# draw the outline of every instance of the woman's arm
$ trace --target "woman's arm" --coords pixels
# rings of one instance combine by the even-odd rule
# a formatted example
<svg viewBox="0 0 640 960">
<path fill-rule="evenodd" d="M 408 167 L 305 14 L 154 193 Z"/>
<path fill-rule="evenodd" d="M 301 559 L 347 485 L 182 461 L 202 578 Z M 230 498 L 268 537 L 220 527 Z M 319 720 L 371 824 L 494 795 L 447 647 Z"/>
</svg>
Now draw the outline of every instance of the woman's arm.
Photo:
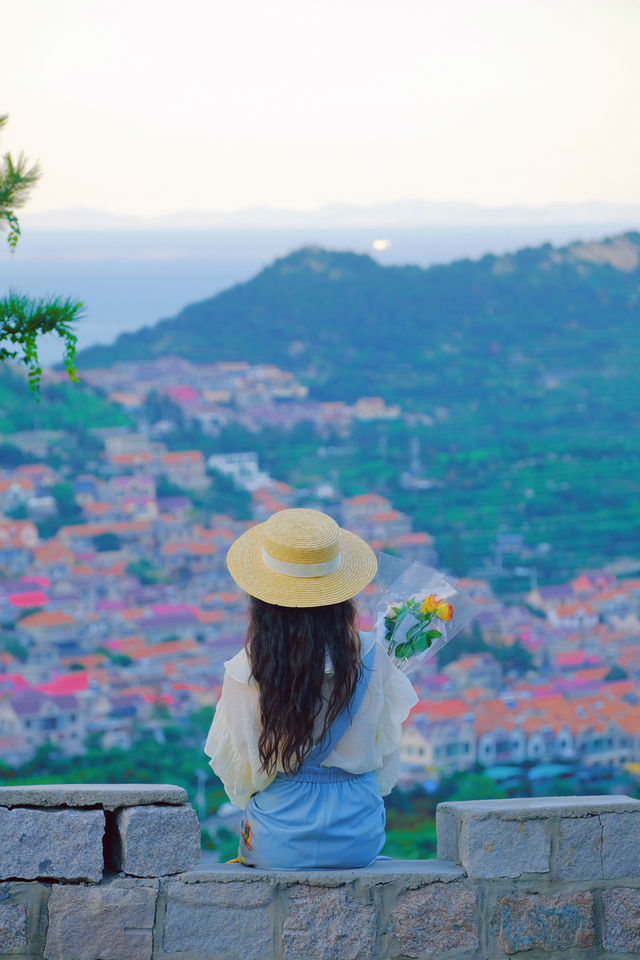
<svg viewBox="0 0 640 960">
<path fill-rule="evenodd" d="M 419 699 L 408 677 L 398 670 L 383 650 L 381 667 L 383 672 L 383 706 L 376 734 L 376 746 L 383 762 L 381 767 L 375 771 L 382 796 L 390 793 L 398 778 L 400 758 L 401 728 L 410 711 Z"/>
<path fill-rule="evenodd" d="M 258 751 L 258 741 L 260 728 L 259 715 L 259 697 L 257 687 L 237 680 L 226 671 L 221 696 L 216 708 L 215 715 L 204 748 L 212 768 L 222 782 L 231 803 L 242 809 L 253 794 L 264 788 L 274 779 L 275 772 L 268 776 L 262 769 Z"/>
</svg>

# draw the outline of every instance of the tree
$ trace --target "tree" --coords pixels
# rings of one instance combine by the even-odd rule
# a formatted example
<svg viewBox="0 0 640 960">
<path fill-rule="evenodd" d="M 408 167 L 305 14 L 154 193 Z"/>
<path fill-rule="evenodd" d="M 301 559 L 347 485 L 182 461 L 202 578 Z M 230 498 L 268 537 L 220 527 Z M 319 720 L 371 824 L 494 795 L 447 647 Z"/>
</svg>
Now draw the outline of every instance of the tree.
<svg viewBox="0 0 640 960">
<path fill-rule="evenodd" d="M 19 360 L 26 365 L 31 391 L 38 396 L 41 372 L 38 355 L 37 338 L 46 333 L 56 332 L 65 343 L 64 363 L 70 380 L 77 382 L 78 378 L 75 362 L 77 338 L 73 332 L 72 325 L 81 315 L 83 305 L 70 299 L 55 298 L 38 300 L 10 291 L 8 295 L 0 299 L 0 345 L 0 362 Z M 7 152 L 0 163 L 0 225 L 6 225 L 8 232 L 7 240 L 11 251 L 15 252 L 21 231 L 16 211 L 24 206 L 33 188 L 41 177 L 39 164 L 30 165 L 22 153 L 15 161 Z M 9 115 L 0 115 L 0 130 L 4 127 Z"/>
<path fill-rule="evenodd" d="M 121 543 L 120 539 L 116 533 L 109 531 L 105 531 L 93 537 L 93 543 L 97 552 L 101 552 L 116 551 L 121 549 Z"/>
</svg>

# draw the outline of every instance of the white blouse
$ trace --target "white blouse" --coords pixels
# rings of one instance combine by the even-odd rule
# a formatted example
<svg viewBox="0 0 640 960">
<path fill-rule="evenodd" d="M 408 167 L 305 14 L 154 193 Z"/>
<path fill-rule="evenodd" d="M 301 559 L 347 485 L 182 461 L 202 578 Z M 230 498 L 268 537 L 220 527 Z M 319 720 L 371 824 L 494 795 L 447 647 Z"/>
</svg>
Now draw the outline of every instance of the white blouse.
<svg viewBox="0 0 640 960">
<path fill-rule="evenodd" d="M 355 774 L 375 771 L 383 797 L 390 792 L 398 777 L 401 725 L 418 699 L 409 679 L 397 669 L 381 645 L 376 643 L 374 665 L 364 698 L 347 731 L 321 765 L 338 767 Z M 258 750 L 260 728 L 259 693 L 257 685 L 253 679 L 245 649 L 225 663 L 225 673 L 222 691 L 204 749 L 211 766 L 222 782 L 231 802 L 239 808 L 244 808 L 252 794 L 267 787 L 275 777 L 276 771 L 268 775 L 262 770 Z M 326 705 L 330 689 L 332 665 L 327 657 L 323 697 Z M 315 722 L 313 735 L 314 743 L 320 738 L 325 710 L 323 709 Z M 362 634 L 363 657 L 376 641 L 374 634 Z"/>
</svg>

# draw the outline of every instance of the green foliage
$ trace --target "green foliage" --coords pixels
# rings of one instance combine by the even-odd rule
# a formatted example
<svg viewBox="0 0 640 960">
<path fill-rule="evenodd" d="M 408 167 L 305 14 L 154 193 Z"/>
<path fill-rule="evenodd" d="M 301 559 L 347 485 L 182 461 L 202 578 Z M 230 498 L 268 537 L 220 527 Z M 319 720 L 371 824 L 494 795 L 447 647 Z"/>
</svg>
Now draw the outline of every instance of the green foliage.
<svg viewBox="0 0 640 960">
<path fill-rule="evenodd" d="M 437 653 L 438 665 L 440 669 L 463 656 L 470 654 L 493 653 L 493 649 L 484 640 L 478 624 L 474 621 L 470 626 L 462 631 L 456 636 L 455 641 L 447 644 Z"/>
<path fill-rule="evenodd" d="M 416 422 L 355 423 L 349 437 L 320 436 L 306 423 L 290 432 L 269 430 L 254 435 L 235 425 L 210 438 L 189 426 L 191 442 L 207 453 L 255 449 L 265 470 L 297 487 L 335 476 L 343 495 L 379 491 L 436 538 L 442 563 L 456 575 L 472 573 L 492 557 L 499 532 L 523 532 L 527 545 L 523 556 L 511 556 L 511 567 L 535 566 L 540 584 L 572 575 L 577 569 L 634 553 L 640 519 L 640 455 L 635 437 L 639 396 L 635 355 L 628 345 L 636 341 L 638 270 L 618 271 L 608 264 L 582 261 L 573 246 L 556 250 L 546 245 L 499 258 L 491 256 L 428 268 L 381 266 L 366 256 L 305 248 L 277 261 L 252 280 L 185 309 L 177 317 L 82 354 L 83 362 L 103 365 L 121 359 L 139 359 L 170 352 L 189 358 L 272 362 L 295 372 L 310 386 L 312 399 L 347 400 L 376 394 L 399 404 Z M 415 440 L 419 440 L 423 475 L 434 482 L 430 490 L 417 490 L 400 484 Z M 520 591 L 529 585 L 509 569 L 494 585 Z M 340 453 L 322 458 L 317 455 L 319 445 L 332 444 Z M 640 233 L 628 233 L 623 240 L 639 252 Z M 551 544 L 548 552 L 534 552 L 540 543 Z"/>
<path fill-rule="evenodd" d="M 123 667 L 131 665 L 133 662 L 132 658 L 128 655 L 117 652 L 107 647 L 101 645 L 96 648 L 95 652 L 104 654 L 112 664 Z"/>
<path fill-rule="evenodd" d="M 512 671 L 522 676 L 534 667 L 533 657 L 529 650 L 519 641 L 516 641 L 513 645 L 491 644 L 490 651 L 500 664 L 504 673 Z"/>
<path fill-rule="evenodd" d="M 26 663 L 28 659 L 28 650 L 17 638 L 4 635 L 0 639 L 0 649 L 3 649 L 13 657 L 22 663 Z"/>
<path fill-rule="evenodd" d="M 629 679 L 627 671 L 623 667 L 618 664 L 614 664 L 607 673 L 604 678 L 604 682 L 612 682 L 625 680 Z"/>
<path fill-rule="evenodd" d="M 28 199 L 32 189 L 40 178 L 41 172 L 39 164 L 30 165 L 22 153 L 15 161 L 8 152 L 3 158 L 0 168 L 0 218 L 6 222 L 9 228 L 8 243 L 10 248 L 14 250 L 21 232 L 19 222 L 14 211 L 23 207 Z M 0 131 L 4 128 L 8 120 L 8 115 L 0 115 Z"/>
<path fill-rule="evenodd" d="M 223 825 L 217 828 L 215 839 L 211 843 L 211 849 L 217 849 L 218 853 L 219 861 L 224 863 L 238 856 L 239 840 L 238 834 L 233 832 Z"/>
<path fill-rule="evenodd" d="M 12 367 L 0 365 L 0 430 L 5 436 L 6 443 L 11 443 L 11 432 L 37 429 L 48 430 L 65 430 L 72 434 L 73 442 L 58 446 L 52 450 L 49 461 L 52 465 L 67 464 L 78 472 L 85 472 L 87 460 L 96 456 L 102 447 L 101 441 L 87 432 L 92 428 L 111 426 L 131 426 L 133 421 L 119 408 L 90 387 L 65 383 L 40 385 L 41 395 L 46 402 L 38 404 L 26 404 L 24 396 L 24 380 Z M 34 457 L 23 455 L 19 461 L 16 455 L 8 451 L 11 458 L 7 463 L 32 462 Z"/>
<path fill-rule="evenodd" d="M 127 573 L 132 576 L 136 577 L 142 585 L 148 585 L 166 582 L 166 577 L 161 568 L 154 566 L 151 561 L 145 558 L 131 562 L 127 567 Z"/>
<path fill-rule="evenodd" d="M 76 501 L 74 492 L 71 484 L 67 481 L 54 484 L 51 488 L 50 492 L 56 502 L 58 514 L 62 523 L 67 524 L 78 523 L 82 521 L 82 510 L 80 506 Z"/>
<path fill-rule="evenodd" d="M 9 443 L 0 443 L 0 466 L 12 468 L 31 461 L 31 459 L 17 447 Z"/>
<path fill-rule="evenodd" d="M 0 344 L 10 344 L 0 346 L 0 362 L 18 359 L 26 365 L 30 390 L 38 397 L 42 370 L 39 364 L 37 342 L 41 335 L 51 332 L 57 333 L 65 343 L 64 363 L 70 380 L 78 382 L 78 375 L 75 365 L 77 338 L 73 332 L 72 325 L 82 315 L 82 304 L 68 299 L 55 298 L 47 300 L 35 300 L 11 291 L 8 296 L 0 298 Z M 0 222 L 4 221 L 8 228 L 8 244 L 12 252 L 16 249 L 21 230 L 15 210 L 23 207 L 41 175 L 39 164 L 30 166 L 22 153 L 16 161 L 6 152 L 0 165 Z M 0 118 L 0 131 L 6 124 L 8 116 L 3 114 Z"/>
<path fill-rule="evenodd" d="M 413 828 L 394 828 L 387 830 L 386 842 L 382 852 L 385 855 L 401 859 L 433 859 L 436 855 L 437 840 L 435 820 L 431 819 L 418 824 Z"/>
<path fill-rule="evenodd" d="M 16 520 L 24 520 L 28 518 L 29 514 L 25 503 L 18 503 L 15 507 L 5 510 L 5 515 L 11 519 Z"/>
<path fill-rule="evenodd" d="M 462 776 L 455 776 L 455 786 L 449 799 L 454 801 L 491 799 L 500 799 L 508 796 L 507 792 L 496 784 L 492 779 L 484 774 L 467 772 Z"/>
<path fill-rule="evenodd" d="M 107 531 L 96 535 L 92 538 L 95 549 L 99 552 L 117 551 L 121 549 L 121 541 L 117 534 Z"/>
<path fill-rule="evenodd" d="M 26 296 L 12 292 L 0 300 L 0 341 L 10 343 L 15 349 L 0 345 L 0 361 L 20 359 L 27 367 L 29 386 L 34 393 L 39 394 L 39 385 L 42 372 L 38 359 L 37 339 L 44 334 L 54 332 L 65 342 L 64 363 L 69 379 L 74 382 L 80 381 L 75 364 L 77 338 L 71 325 L 79 319 L 82 313 L 82 304 L 68 299 L 35 300 Z"/>
</svg>

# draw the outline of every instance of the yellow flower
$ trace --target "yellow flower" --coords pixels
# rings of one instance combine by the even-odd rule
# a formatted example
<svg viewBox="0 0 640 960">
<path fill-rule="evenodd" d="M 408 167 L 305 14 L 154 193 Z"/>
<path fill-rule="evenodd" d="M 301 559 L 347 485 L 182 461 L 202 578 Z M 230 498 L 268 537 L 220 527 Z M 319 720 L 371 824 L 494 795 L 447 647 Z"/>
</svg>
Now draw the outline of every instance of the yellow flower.
<svg viewBox="0 0 640 960">
<path fill-rule="evenodd" d="M 440 598 L 433 594 L 431 594 L 426 597 L 421 606 L 421 612 L 425 614 L 432 613 L 435 611 L 439 603 L 441 603 Z"/>
<path fill-rule="evenodd" d="M 444 621 L 451 621 L 453 616 L 453 607 L 451 603 L 440 602 L 437 606 L 435 610 L 436 616 L 440 619 Z"/>
</svg>

